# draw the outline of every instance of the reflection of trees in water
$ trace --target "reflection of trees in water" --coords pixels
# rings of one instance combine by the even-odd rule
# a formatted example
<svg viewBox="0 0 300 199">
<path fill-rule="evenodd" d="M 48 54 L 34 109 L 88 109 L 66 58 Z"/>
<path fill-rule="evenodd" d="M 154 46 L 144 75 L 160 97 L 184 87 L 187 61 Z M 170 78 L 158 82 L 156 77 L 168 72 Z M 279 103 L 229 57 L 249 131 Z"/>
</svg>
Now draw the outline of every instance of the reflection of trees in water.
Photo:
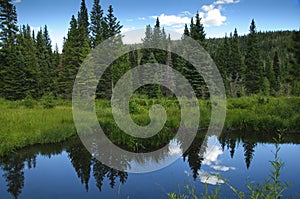
<svg viewBox="0 0 300 199">
<path fill-rule="evenodd" d="M 82 146 L 81 142 L 72 145 L 67 148 L 67 151 L 72 164 L 78 176 L 78 177 L 81 181 L 81 183 L 85 185 L 86 191 L 88 191 L 88 186 L 90 178 L 91 172 L 92 170 L 92 173 L 95 179 L 96 183 L 96 185 L 101 192 L 103 181 L 106 177 L 109 181 L 110 187 L 114 188 L 116 183 L 116 179 L 119 178 L 121 183 L 123 184 L 126 182 L 128 175 L 127 173 L 110 168 L 93 158 L 86 148 Z"/>
<path fill-rule="evenodd" d="M 203 151 L 201 151 L 201 148 L 204 140 L 205 134 L 203 136 L 203 133 L 199 132 L 193 141 L 191 146 L 188 149 L 183 155 L 183 160 L 186 161 L 186 158 L 192 171 L 194 180 L 196 180 L 196 179 L 199 174 L 199 170 L 200 171 L 203 159 Z"/>
<path fill-rule="evenodd" d="M 7 192 L 11 194 L 14 198 L 18 198 L 22 192 L 24 185 L 25 178 L 24 173 L 25 168 L 30 169 L 35 168 L 37 163 L 36 160 L 37 156 L 40 155 L 46 156 L 50 158 L 51 156 L 61 154 L 64 150 L 67 151 L 68 155 L 80 181 L 84 184 L 87 191 L 91 173 L 91 170 L 96 181 L 96 185 L 99 189 L 101 191 L 102 184 L 104 179 L 107 178 L 110 182 L 111 188 L 114 188 L 117 178 L 119 178 L 120 183 L 124 184 L 126 182 L 128 175 L 127 173 L 112 169 L 102 164 L 93 158 L 92 158 L 90 154 L 82 145 L 78 138 L 74 138 L 64 143 L 57 144 L 43 145 L 39 145 L 32 147 L 26 148 L 22 150 L 7 157 L 0 158 L 0 168 L 3 172 L 3 178 L 5 179 L 7 187 Z"/>
<path fill-rule="evenodd" d="M 19 161 L 21 160 L 19 158 L 12 157 L 3 163 L 1 161 L 1 168 L 4 172 L 3 176 L 6 180 L 7 186 L 7 192 L 8 192 L 16 198 L 21 194 L 22 189 L 24 186 L 24 174 L 23 170 L 25 165 L 23 161 Z"/>
<path fill-rule="evenodd" d="M 244 155 L 246 167 L 249 169 L 255 153 L 255 148 L 257 145 L 257 143 L 270 144 L 275 144 L 274 138 L 278 137 L 277 133 L 275 132 L 250 132 L 224 131 L 219 138 L 219 140 L 222 146 L 223 150 L 226 146 L 230 150 L 230 154 L 233 159 L 234 155 L 237 144 L 242 143 L 242 145 L 244 149 Z M 282 144 L 285 143 L 300 144 L 300 135 L 298 134 L 291 133 L 287 133 L 283 135 L 283 139 Z"/>
<path fill-rule="evenodd" d="M 118 177 L 121 184 L 123 184 L 126 182 L 128 175 L 126 172 L 119 171 L 108 167 L 97 160 L 95 159 L 92 160 L 93 168 L 93 175 L 96 181 L 96 185 L 100 192 L 102 189 L 103 181 L 106 176 L 109 179 L 111 188 L 114 188 L 116 182 L 116 178 Z"/>
<path fill-rule="evenodd" d="M 251 133 L 239 132 L 235 132 L 234 134 L 231 132 L 223 132 L 219 138 L 223 151 L 225 151 L 224 150 L 226 146 L 229 151 L 230 149 L 230 154 L 231 158 L 233 158 L 235 153 L 236 145 L 237 143 L 241 143 L 244 145 L 242 145 L 244 149 L 244 156 L 247 169 L 249 169 L 252 159 L 253 159 L 255 150 L 253 149 L 256 147 L 258 139 L 254 137 L 253 136 L 254 133 L 250 132 Z"/>
<path fill-rule="evenodd" d="M 79 179 L 88 191 L 89 180 L 92 175 L 95 179 L 97 188 L 101 191 L 103 185 L 103 181 L 107 179 L 111 188 L 114 188 L 118 180 L 122 185 L 126 182 L 128 175 L 127 173 L 110 168 L 93 158 L 87 150 L 82 146 L 81 142 L 78 138 L 74 138 L 64 143 L 45 145 L 39 145 L 34 147 L 30 147 L 17 152 L 8 157 L 4 157 L 0 158 L 0 167 L 3 172 L 3 178 L 5 179 L 7 186 L 7 190 L 14 198 L 18 198 L 22 192 L 25 180 L 24 173 L 25 168 L 30 169 L 35 168 L 37 163 L 36 159 L 38 155 L 41 155 L 49 157 L 60 154 L 66 150 Z M 241 143 L 244 148 L 244 156 L 247 168 L 249 168 L 254 155 L 254 150 L 258 142 L 265 143 L 275 143 L 272 137 L 276 137 L 276 134 L 245 132 L 223 132 L 219 139 L 223 149 L 226 147 L 230 150 L 230 154 L 233 159 L 238 142 Z M 203 143 L 205 134 L 201 133 L 198 133 L 192 144 L 183 155 L 183 159 L 188 161 L 189 166 L 192 170 L 194 179 L 197 178 L 203 159 L 203 151 L 201 151 L 201 145 L 207 145 Z M 137 156 L 136 159 L 129 159 L 123 156 L 117 157 L 126 168 L 131 160 L 141 164 L 147 164 L 147 160 L 150 158 L 158 162 L 162 160 L 165 156 L 169 154 L 168 147 L 166 150 L 162 150 L 161 153 L 157 153 L 155 157 L 141 156 Z M 291 143 L 300 144 L 300 135 L 294 134 L 284 134 L 284 143 Z M 167 139 L 172 136 L 168 135 L 160 141 L 161 136 L 156 138 L 156 143 L 147 145 L 156 149 L 156 147 L 166 143 Z M 186 145 L 183 138 L 179 138 L 178 142 L 181 148 Z M 99 151 L 97 155 L 102 155 Z"/>
<path fill-rule="evenodd" d="M 38 154 L 46 156 L 50 158 L 51 156 L 62 153 L 63 147 L 62 149 L 63 143 L 58 144 L 38 145 L 33 147 L 29 147 L 15 153 L 10 156 L 0 158 L 0 169 L 4 172 L 3 177 L 7 184 L 7 192 L 11 194 L 14 198 L 18 198 L 21 193 L 24 186 L 25 177 L 24 172 L 25 168 L 29 169 L 36 168 L 36 163 L 37 165 L 36 159 Z"/>
<path fill-rule="evenodd" d="M 256 147 L 256 143 L 248 142 L 250 141 L 245 141 L 243 145 L 244 149 L 244 155 L 247 169 L 249 169 L 250 165 L 254 155 L 254 150 L 255 152 L 254 148 Z"/>
<path fill-rule="evenodd" d="M 81 143 L 75 143 L 77 144 L 73 144 L 67 147 L 67 152 L 71 162 L 76 172 L 78 177 L 81 181 L 81 183 L 85 185 L 86 191 L 88 191 L 89 187 L 88 188 L 90 178 L 91 166 L 91 161 L 92 157 L 90 153 L 83 147 Z"/>
</svg>

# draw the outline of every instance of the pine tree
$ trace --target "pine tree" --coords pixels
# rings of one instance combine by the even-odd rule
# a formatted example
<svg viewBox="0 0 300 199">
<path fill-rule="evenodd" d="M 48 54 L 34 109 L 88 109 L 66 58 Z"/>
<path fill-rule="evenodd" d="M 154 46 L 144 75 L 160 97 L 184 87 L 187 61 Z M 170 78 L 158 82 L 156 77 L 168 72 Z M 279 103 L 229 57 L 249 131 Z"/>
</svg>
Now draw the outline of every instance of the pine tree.
<svg viewBox="0 0 300 199">
<path fill-rule="evenodd" d="M 67 38 L 64 44 L 62 58 L 62 68 L 59 74 L 58 80 L 59 88 L 59 93 L 61 97 L 66 99 L 70 99 L 72 93 L 73 85 L 76 75 L 81 63 L 80 54 L 80 44 L 78 39 L 79 35 L 78 25 L 74 15 L 73 15 L 70 23 L 70 27 Z"/>
<path fill-rule="evenodd" d="M 277 81 L 275 75 L 274 68 L 273 70 L 273 65 L 269 56 L 266 61 L 265 71 L 265 75 L 269 83 L 270 90 L 269 91 L 270 94 L 274 95 L 277 88 Z M 264 80 L 265 82 L 267 81 L 265 80 Z"/>
<path fill-rule="evenodd" d="M 275 79 L 275 82 L 274 87 L 275 91 L 279 91 L 280 89 L 281 77 L 282 79 L 281 75 L 282 77 L 281 73 L 280 64 L 279 56 L 277 51 L 276 50 L 274 55 L 273 62 L 273 67 Z"/>
<path fill-rule="evenodd" d="M 81 3 L 80 11 L 78 13 L 78 24 L 79 34 L 81 34 L 86 37 L 87 36 L 89 35 L 89 22 L 88 13 L 86 5 L 85 0 L 82 0 Z"/>
<path fill-rule="evenodd" d="M 20 79 L 16 79 L 16 74 L 22 71 L 12 71 L 13 68 L 18 69 L 14 66 L 18 61 L 16 60 L 23 58 L 17 54 L 16 41 L 15 43 L 18 30 L 17 23 L 17 15 L 15 6 L 11 2 L 11 0 L 2 0 L 0 3 L 0 78 L 0 97 L 8 98 L 11 99 L 15 99 L 22 96 L 16 96 L 14 89 L 22 84 L 21 80 L 22 80 L 22 74 L 20 74 Z"/>
<path fill-rule="evenodd" d="M 105 26 L 103 28 L 104 35 L 104 39 L 106 39 L 113 36 L 117 35 L 121 33 L 122 25 L 120 25 L 120 21 L 114 16 L 114 13 L 112 5 L 110 5 L 108 11 L 108 12 L 105 18 L 104 17 L 105 24 L 104 22 Z"/>
<path fill-rule="evenodd" d="M 240 48 L 239 38 L 238 36 L 237 29 L 235 29 L 234 32 L 233 37 L 231 40 L 231 49 L 229 57 L 230 61 L 230 67 L 232 79 L 240 79 L 242 78 L 243 68 L 243 62 L 241 53 Z"/>
<path fill-rule="evenodd" d="M 167 55 L 166 51 L 160 50 L 160 49 L 162 48 L 166 50 L 167 50 L 167 41 L 166 34 L 163 27 L 163 29 L 161 29 L 160 24 L 159 18 L 157 18 L 156 23 L 153 29 L 152 41 L 152 45 L 153 43 L 154 47 L 161 48 L 159 49 L 153 49 L 152 51 L 154 54 L 155 58 L 159 64 L 164 64 L 166 63 L 166 59 Z"/>
<path fill-rule="evenodd" d="M 38 62 L 39 68 L 41 72 L 41 82 L 40 82 L 42 87 L 41 90 L 42 95 L 43 95 L 51 90 L 50 86 L 52 81 L 51 79 L 50 70 L 52 66 L 51 65 L 51 59 L 47 56 L 49 56 L 47 48 L 45 39 L 44 39 L 42 30 L 41 30 L 37 33 L 36 40 L 36 51 Z"/>
<path fill-rule="evenodd" d="M 190 36 L 190 32 L 188 28 L 187 24 L 185 24 L 184 32 L 184 36 Z"/>
<path fill-rule="evenodd" d="M 230 91 L 232 97 L 237 97 L 239 89 L 240 90 L 241 90 L 243 77 L 242 77 L 244 70 L 243 62 L 241 53 L 240 48 L 239 38 L 238 36 L 237 29 L 234 30 L 233 38 L 231 35 L 230 40 L 231 42 L 229 55 L 227 53 L 228 59 L 228 75 L 227 80 L 229 81 Z"/>
<path fill-rule="evenodd" d="M 183 67 L 182 71 L 186 78 L 190 81 L 191 85 L 192 85 L 197 97 L 206 97 L 207 89 L 206 85 L 203 78 L 198 72 L 191 64 L 187 63 L 183 66 Z M 195 17 L 196 22 L 194 24 L 194 19 L 193 17 L 191 18 L 190 31 L 189 33 L 191 38 L 195 40 L 200 44 L 205 47 L 205 34 L 203 24 L 201 23 L 201 19 L 199 14 L 198 11 Z"/>
<path fill-rule="evenodd" d="M 91 16 L 91 22 L 90 26 L 91 38 L 91 42 L 93 49 L 103 41 L 103 27 L 102 27 L 104 20 L 103 15 L 103 11 L 100 4 L 100 0 L 94 0 L 93 9 L 92 7 Z"/>
<path fill-rule="evenodd" d="M 197 13 L 195 17 L 196 21 L 195 25 L 193 27 L 193 33 L 192 38 L 197 41 L 202 45 L 204 46 L 205 37 L 206 35 L 205 33 L 203 24 L 202 24 L 200 16 L 198 10 Z M 192 33 L 192 30 L 191 31 Z"/>
<path fill-rule="evenodd" d="M 120 36 L 122 26 L 118 20 L 114 15 L 113 7 L 110 4 L 108 11 L 108 12 L 102 24 L 103 32 L 103 39 L 105 40 L 111 37 L 110 44 L 111 47 L 116 50 L 122 44 L 121 35 Z M 97 97 L 104 98 L 110 98 L 111 96 L 114 83 L 115 77 L 113 77 L 115 72 L 117 74 L 118 72 L 123 70 L 121 65 L 116 62 L 114 64 L 107 69 L 106 70 L 103 74 L 99 82 L 97 90 Z M 129 67 L 130 65 L 127 57 L 126 59 L 126 63 L 128 63 Z M 126 66 L 127 68 L 127 64 L 125 64 Z"/>
<path fill-rule="evenodd" d="M 13 43 L 16 37 L 16 33 L 18 32 L 17 21 L 17 17 L 16 8 L 11 2 L 11 0 L 1 0 L 0 3 L 0 47 L 2 47 L 6 45 L 11 44 Z"/>
<path fill-rule="evenodd" d="M 292 89 L 292 94 L 299 96 L 300 94 L 300 29 L 299 31 L 295 31 L 293 35 L 293 42 L 292 51 L 294 56 L 291 65 L 292 63 L 291 68 L 289 72 L 289 76 L 291 77 Z"/>
<path fill-rule="evenodd" d="M 245 81 L 246 89 L 247 89 L 249 93 L 253 93 L 254 94 L 259 92 L 261 88 L 262 82 L 262 64 L 260 56 L 260 50 L 259 48 L 257 35 L 255 22 L 253 18 L 251 23 L 250 30 L 247 41 L 247 47 L 245 59 L 246 70 L 245 73 L 245 77 L 246 83 Z"/>
<path fill-rule="evenodd" d="M 22 26 L 22 27 L 20 35 L 17 40 L 18 49 L 19 49 L 24 61 L 25 74 L 26 80 L 24 85 L 24 89 L 26 93 L 26 96 L 31 96 L 29 97 L 37 98 L 41 97 L 42 93 L 41 84 L 41 72 L 39 67 L 38 60 L 36 53 L 37 52 L 35 43 L 31 35 L 31 30 L 28 24 L 27 26 Z"/>
</svg>

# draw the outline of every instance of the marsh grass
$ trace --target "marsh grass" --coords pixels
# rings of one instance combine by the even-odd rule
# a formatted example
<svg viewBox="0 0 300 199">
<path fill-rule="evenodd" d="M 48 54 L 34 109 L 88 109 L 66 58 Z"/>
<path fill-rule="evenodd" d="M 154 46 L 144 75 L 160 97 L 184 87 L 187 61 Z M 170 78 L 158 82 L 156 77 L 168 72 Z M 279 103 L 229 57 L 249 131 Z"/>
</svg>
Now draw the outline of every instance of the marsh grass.
<svg viewBox="0 0 300 199">
<path fill-rule="evenodd" d="M 63 141 L 75 134 L 75 130 L 72 116 L 71 107 L 59 106 L 55 108 L 51 109 L 45 109 L 41 107 L 28 108 L 20 105 L 17 109 L 12 107 L 8 104 L 0 104 L 1 109 L 0 116 L 1 125 L 0 132 L 0 155 L 7 153 L 26 146 L 37 144 L 54 143 Z M 13 102 L 14 104 L 17 102 Z"/>
<path fill-rule="evenodd" d="M 62 141 L 76 134 L 72 113 L 72 102 L 67 100 L 54 100 L 52 96 L 45 96 L 41 101 L 37 101 L 27 98 L 21 101 L 9 101 L 0 99 L 0 120 L 1 124 L 0 133 L 0 155 L 2 155 L 23 147 L 35 144 L 54 143 Z M 284 129 L 295 132 L 300 130 L 300 98 L 293 97 L 289 98 L 270 98 L 254 96 L 253 97 L 237 98 L 227 100 L 227 115 L 224 128 L 230 129 L 243 129 L 249 131 L 268 131 L 273 132 L 280 129 Z M 181 112 L 179 104 L 175 98 L 149 99 L 145 97 L 133 96 L 130 102 L 130 113 L 133 121 L 139 125 L 144 126 L 150 123 L 149 110 L 153 104 L 160 104 L 165 108 L 168 117 L 165 126 L 160 135 L 162 137 L 169 137 L 179 127 L 181 119 Z M 114 120 L 111 110 L 111 102 L 108 100 L 96 100 L 95 107 L 100 126 L 109 134 L 116 132 L 113 136 L 118 143 L 126 143 L 129 138 L 121 136 L 121 132 Z M 211 104 L 209 100 L 198 100 L 200 111 L 200 118 L 199 125 L 202 129 L 208 127 L 211 119 Z"/>
</svg>

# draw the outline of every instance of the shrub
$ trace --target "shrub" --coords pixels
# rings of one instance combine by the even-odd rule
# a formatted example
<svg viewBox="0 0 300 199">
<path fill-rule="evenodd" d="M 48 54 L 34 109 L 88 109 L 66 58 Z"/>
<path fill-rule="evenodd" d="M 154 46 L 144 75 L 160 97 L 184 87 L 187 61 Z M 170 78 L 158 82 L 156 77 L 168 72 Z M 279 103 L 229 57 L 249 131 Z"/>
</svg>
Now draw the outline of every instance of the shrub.
<svg viewBox="0 0 300 199">
<path fill-rule="evenodd" d="M 36 101 L 30 96 L 28 95 L 22 102 L 24 103 L 22 103 L 26 108 L 30 108 L 30 109 L 34 108 L 35 104 L 36 106 Z"/>
<path fill-rule="evenodd" d="M 41 103 L 44 109 L 50 109 L 55 107 L 54 98 L 53 94 L 51 93 L 44 95 L 41 99 Z"/>
</svg>

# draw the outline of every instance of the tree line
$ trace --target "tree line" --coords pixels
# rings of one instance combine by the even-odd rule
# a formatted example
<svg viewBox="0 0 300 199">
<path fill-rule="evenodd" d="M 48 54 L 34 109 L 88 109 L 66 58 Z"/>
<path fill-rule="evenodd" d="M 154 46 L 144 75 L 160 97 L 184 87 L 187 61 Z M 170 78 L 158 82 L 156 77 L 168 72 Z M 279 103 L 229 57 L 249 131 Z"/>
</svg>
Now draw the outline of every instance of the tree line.
<svg viewBox="0 0 300 199">
<path fill-rule="evenodd" d="M 29 97 L 38 99 L 46 95 L 50 95 L 67 100 L 71 98 L 74 81 L 77 73 L 83 61 L 90 52 L 103 41 L 115 35 L 121 35 L 122 26 L 117 18 L 111 5 L 105 14 L 100 4 L 100 0 L 94 0 L 92 9 L 89 13 L 84 0 L 82 0 L 78 14 L 71 17 L 69 30 L 67 36 L 64 40 L 62 54 L 58 50 L 58 46 L 53 50 L 47 25 L 36 32 L 27 25 L 17 26 L 17 14 L 15 6 L 10 0 L 3 0 L 0 4 L 0 97 L 12 100 L 17 100 Z M 283 95 L 300 95 L 300 35 L 299 31 L 258 32 L 254 19 L 250 25 L 249 34 L 245 36 L 239 36 L 236 28 L 230 35 L 223 38 L 207 39 L 201 19 L 198 12 L 191 20 L 190 24 L 185 25 L 182 40 L 188 35 L 204 47 L 214 60 L 221 74 L 228 96 L 235 97 L 254 94 L 270 95 L 274 96 Z M 145 36 L 142 41 L 145 48 L 156 42 L 167 51 L 148 49 L 134 50 L 115 61 L 113 65 L 106 70 L 99 82 L 97 92 L 97 98 L 110 98 L 114 86 L 123 73 L 136 66 L 151 63 L 167 64 L 177 70 L 187 78 L 195 91 L 198 98 L 209 98 L 208 90 L 203 78 L 189 62 L 181 57 L 168 51 L 172 48 L 180 48 L 180 41 L 174 43 L 161 25 L 158 17 L 153 28 L 149 25 L 146 26 Z M 152 97 L 173 96 L 168 89 L 158 85 L 145 85 L 136 92 Z M 143 78 L 147 77 L 147 71 L 144 71 Z M 142 81 L 138 77 L 132 81 Z M 171 76 L 166 79 L 173 81 Z"/>
</svg>

